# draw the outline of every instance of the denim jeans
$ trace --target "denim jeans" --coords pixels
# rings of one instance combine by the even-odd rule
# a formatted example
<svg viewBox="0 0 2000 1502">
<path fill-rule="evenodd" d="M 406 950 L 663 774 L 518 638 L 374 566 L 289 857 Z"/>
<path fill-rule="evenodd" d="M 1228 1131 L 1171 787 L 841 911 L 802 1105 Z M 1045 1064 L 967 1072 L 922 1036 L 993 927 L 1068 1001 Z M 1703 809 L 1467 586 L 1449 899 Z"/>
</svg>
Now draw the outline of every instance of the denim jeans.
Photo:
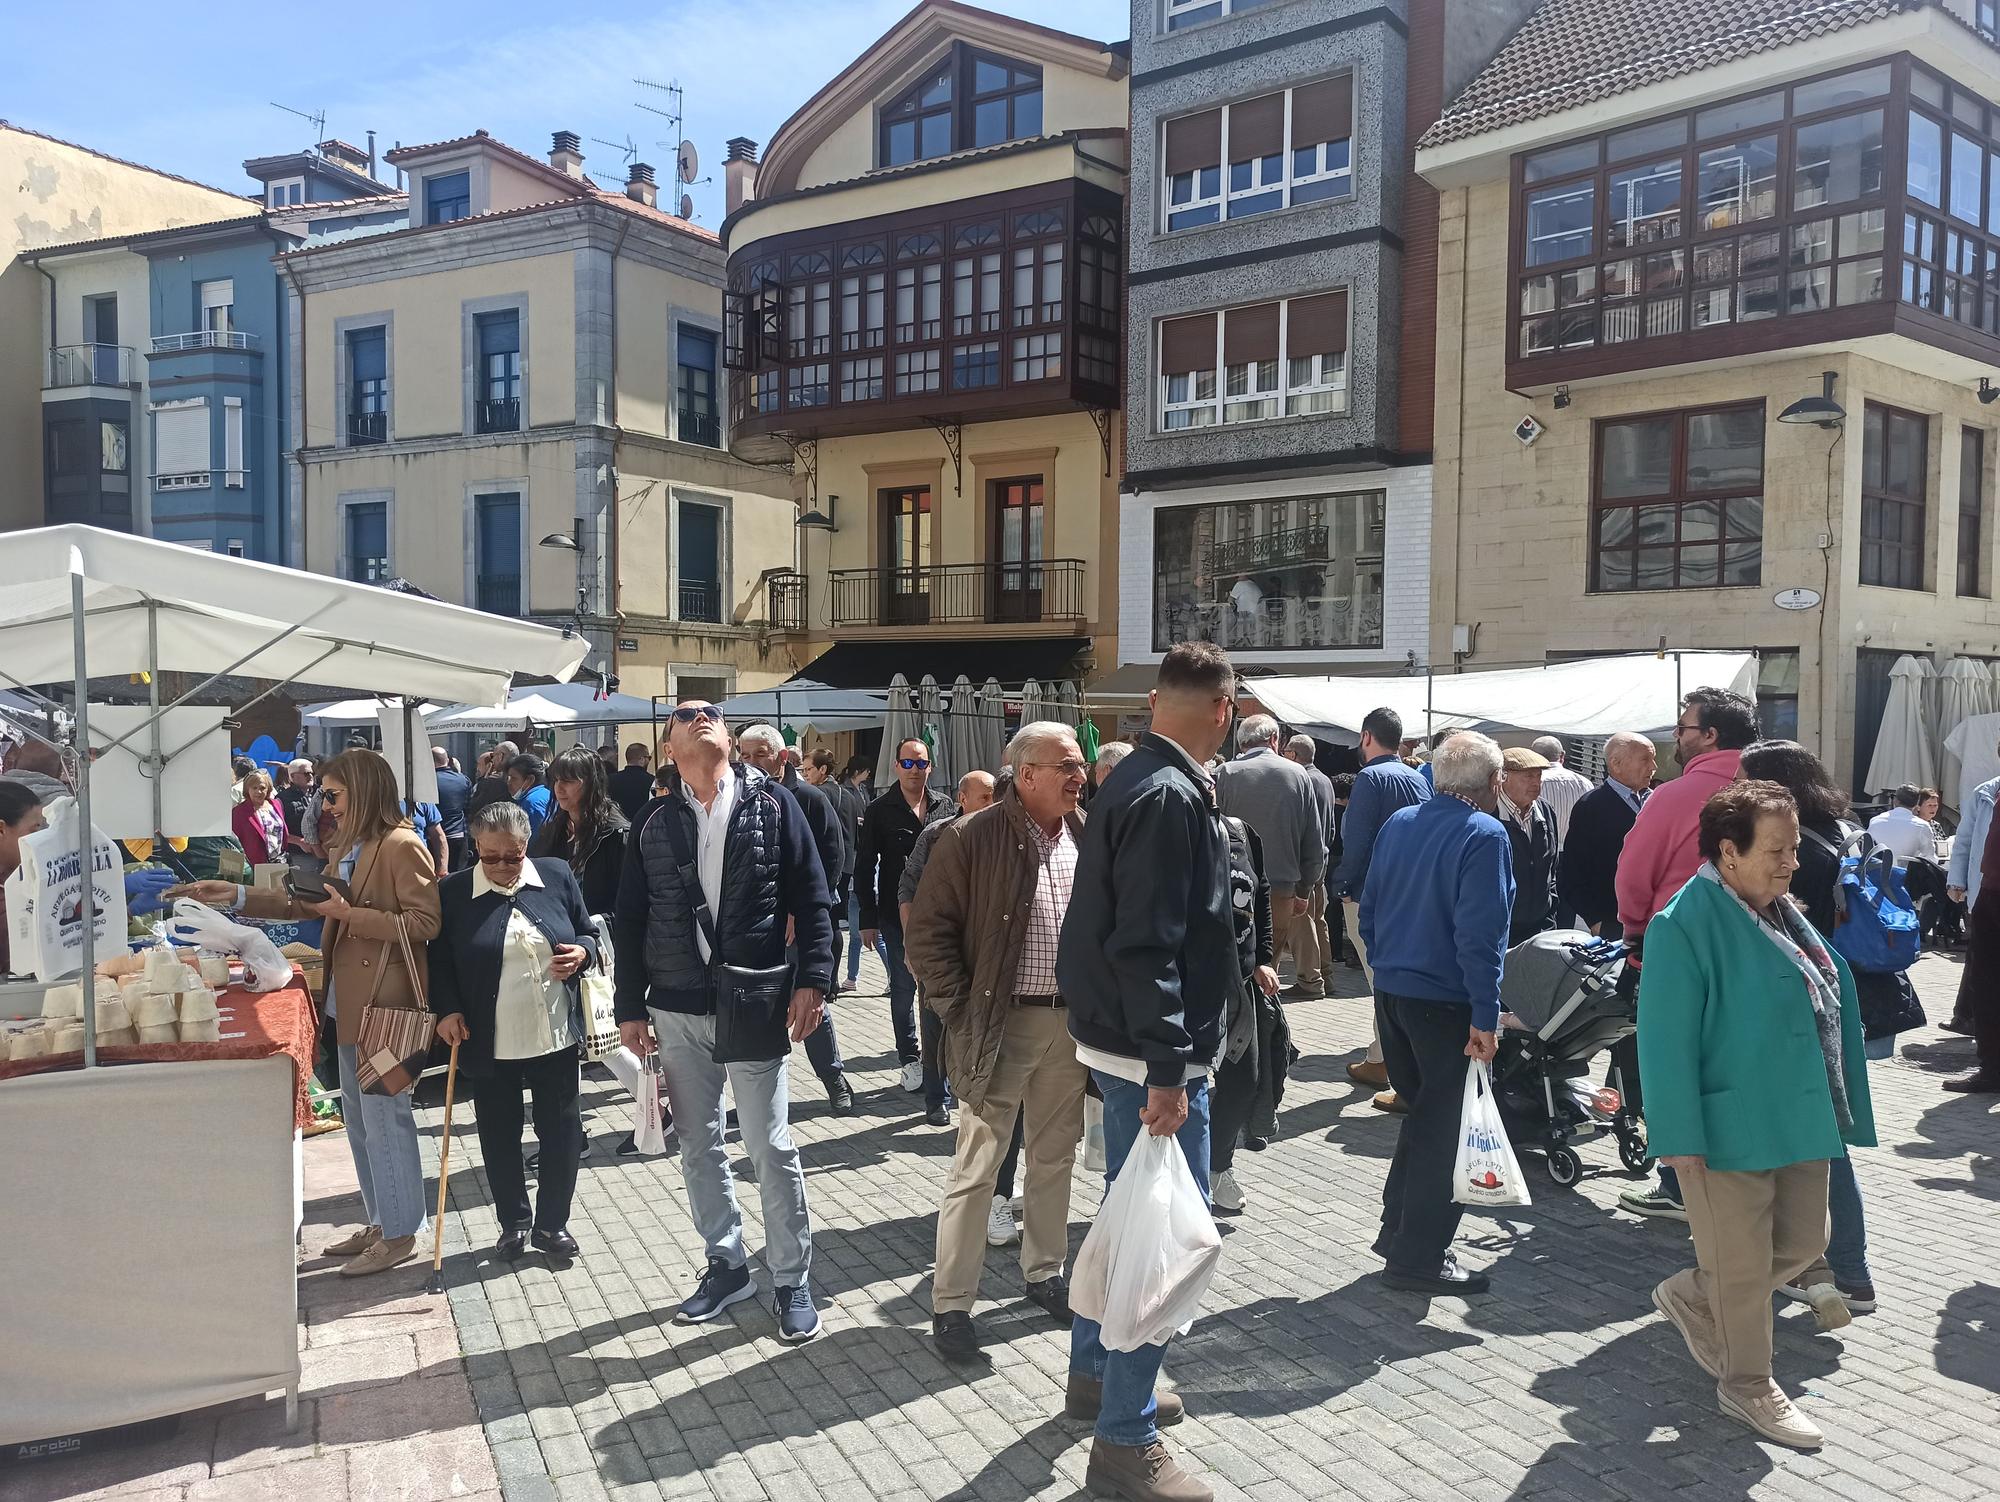
<svg viewBox="0 0 2000 1502">
<path fill-rule="evenodd" d="M 425 1233 L 430 1224 L 411 1093 L 389 1096 L 363 1093 L 356 1079 L 356 1047 L 340 1044 L 338 1054 L 343 1120 L 368 1223 L 379 1227 L 386 1240 Z"/>
<path fill-rule="evenodd" d="M 941 1025 L 933 1013 L 918 1004 L 916 982 L 907 967 L 902 925 L 884 915 L 881 920 L 880 935 L 887 949 L 884 960 L 889 979 L 892 1018 L 899 1060 L 905 1064 L 923 1060 L 923 1094 L 927 1107 L 952 1107 L 954 1103 L 941 1061 Z"/>
<path fill-rule="evenodd" d="M 743 1143 L 755 1170 L 763 1214 L 766 1268 L 778 1288 L 805 1286 L 811 1256 L 811 1233 L 800 1157 L 788 1126 L 788 1059 L 754 1063 L 715 1064 L 712 1058 L 715 1018 L 650 1009 L 659 1046 L 663 1079 L 678 1131 L 682 1171 L 692 1219 L 703 1238 L 707 1256 L 739 1269 L 747 1264 L 741 1215 L 724 1147 L 724 1087 L 726 1082 L 737 1109 Z"/>
<path fill-rule="evenodd" d="M 1830 1159 L 1829 1166 L 1830 1237 L 1824 1258 L 1840 1283 L 1850 1287 L 1873 1283 L 1868 1262 L 1864 1207 L 1853 1167 L 1851 1155 Z"/>
<path fill-rule="evenodd" d="M 852 874 L 843 879 L 847 937 L 846 957 L 847 961 L 846 984 L 850 989 L 857 984 L 863 949 L 859 898 L 854 891 Z M 886 951 L 878 937 L 876 953 L 886 961 Z"/>
<path fill-rule="evenodd" d="M 1145 1346 L 1133 1352 L 1108 1351 L 1102 1344 L 1100 1324 L 1077 1315 L 1072 1328 L 1071 1372 L 1089 1376 L 1102 1384 L 1102 1402 L 1095 1434 L 1107 1443 L 1135 1448 L 1149 1445 L 1157 1438 L 1155 1389 L 1166 1345 Z M 1108 1187 L 1144 1128 L 1139 1115 L 1148 1098 L 1147 1086 L 1095 1071 L 1091 1072 L 1103 1097 Z M 1203 1198 L 1209 1193 L 1210 1124 L 1207 1080 L 1188 1084 L 1188 1116 L 1176 1136 Z"/>
</svg>

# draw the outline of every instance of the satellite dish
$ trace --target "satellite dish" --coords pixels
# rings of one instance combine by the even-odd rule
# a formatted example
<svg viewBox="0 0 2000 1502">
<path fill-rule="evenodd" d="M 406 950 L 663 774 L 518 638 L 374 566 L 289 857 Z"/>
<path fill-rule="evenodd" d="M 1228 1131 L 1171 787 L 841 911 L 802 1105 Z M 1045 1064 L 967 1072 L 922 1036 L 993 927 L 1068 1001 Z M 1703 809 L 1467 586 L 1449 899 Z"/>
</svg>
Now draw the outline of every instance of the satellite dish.
<svg viewBox="0 0 2000 1502">
<path fill-rule="evenodd" d="M 691 195 L 683 192 L 680 198 L 678 208 L 680 217 L 688 220 L 692 219 L 694 207 Z"/>
<path fill-rule="evenodd" d="M 677 174 L 682 183 L 693 183 L 699 170 L 699 160 L 696 148 L 692 141 L 683 141 L 677 154 Z"/>
</svg>

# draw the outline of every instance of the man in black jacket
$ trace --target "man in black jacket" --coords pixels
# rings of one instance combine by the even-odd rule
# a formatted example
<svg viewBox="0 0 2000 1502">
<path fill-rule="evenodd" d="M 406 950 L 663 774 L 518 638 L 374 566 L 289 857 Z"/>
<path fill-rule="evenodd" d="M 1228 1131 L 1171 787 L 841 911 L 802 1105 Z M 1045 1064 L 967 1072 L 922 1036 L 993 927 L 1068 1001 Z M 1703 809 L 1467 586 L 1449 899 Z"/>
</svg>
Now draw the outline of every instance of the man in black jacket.
<svg viewBox="0 0 2000 1502">
<path fill-rule="evenodd" d="M 1504 751 L 1502 787 L 1496 816 L 1510 838 L 1515 892 L 1508 941 L 1509 948 L 1554 927 L 1559 846 L 1556 815 L 1541 795 L 1542 778 L 1551 763 L 1532 748 L 1514 747 Z"/>
<path fill-rule="evenodd" d="M 617 1013 L 623 1044 L 644 1057 L 657 1049 L 673 1104 L 690 1213 L 707 1246 L 708 1270 L 676 1318 L 701 1323 L 757 1293 L 748 1270 L 739 1209 L 723 1145 L 725 1083 L 733 1099 L 762 1200 L 766 1263 L 775 1283 L 780 1338 L 809 1341 L 821 1328 L 808 1283 L 811 1243 L 803 1173 L 788 1123 L 786 1043 L 774 1039 L 771 1059 L 716 1063 L 716 966 L 767 971 L 787 964 L 788 931 L 797 950 L 787 1028 L 791 1042 L 804 1041 L 820 1023 L 832 977 L 830 905 L 822 864 L 803 814 L 791 794 L 754 768 L 729 763 L 729 735 L 714 705 L 689 699 L 675 708 L 669 738 L 676 774 L 674 784 L 629 842 L 615 917 Z"/>
<path fill-rule="evenodd" d="M 955 817 L 952 799 L 927 787 L 931 764 L 926 742 L 912 736 L 898 744 L 896 785 L 868 805 L 859 823 L 855 880 L 865 946 L 873 947 L 879 935 L 886 945 L 885 963 L 904 1091 L 922 1091 L 929 1110 L 949 1110 L 950 1096 L 941 1068 L 922 1063 L 926 1050 L 921 1047 L 913 977 L 907 967 L 899 906 L 899 890 L 903 869 L 922 827 Z"/>
<path fill-rule="evenodd" d="M 1152 696 L 1152 728 L 1098 790 L 1085 830 L 1059 948 L 1057 976 L 1079 1058 L 1092 1072 L 1103 1098 L 1106 1157 L 1113 1177 L 1142 1132 L 1175 1136 L 1196 1182 L 1207 1196 L 1210 1158 L 1207 1079 L 1220 1053 L 1226 1003 L 1241 982 L 1232 905 L 1228 844 L 1205 763 L 1224 745 L 1234 713 L 1235 681 L 1229 660 L 1211 643 L 1177 644 L 1163 659 Z M 1154 1392 L 1165 1345 L 1124 1352 L 1106 1350 L 1098 1323 L 1078 1315 L 1073 1330 L 1066 1412 L 1097 1423 L 1085 1485 L 1139 1502 L 1210 1502 L 1211 1490 L 1181 1470 L 1162 1444 L 1158 1427 L 1182 1417 L 1179 1398 Z"/>
<path fill-rule="evenodd" d="M 1603 938 L 1618 939 L 1624 935 L 1617 914 L 1615 880 L 1618 858 L 1650 786 L 1657 762 L 1657 750 L 1649 738 L 1627 731 L 1612 735 L 1605 745 L 1606 780 L 1581 798 L 1572 809 L 1558 869 L 1559 907 L 1576 914 L 1578 923 Z"/>
<path fill-rule="evenodd" d="M 738 733 L 738 746 L 743 760 L 779 782 L 792 794 L 805 816 L 827 880 L 830 905 L 840 884 L 844 842 L 839 815 L 821 789 L 801 778 L 797 766 L 786 757 L 782 734 L 770 724 L 755 724 Z M 853 1092 L 844 1074 L 832 1009 L 828 1007 L 819 1026 L 804 1041 L 809 1062 L 827 1090 L 833 1115 L 851 1115 L 855 1107 Z M 832 977 L 838 976 L 842 952 L 841 924 L 834 906 L 832 919 Z M 829 1003 L 836 991 L 829 989 Z"/>
</svg>

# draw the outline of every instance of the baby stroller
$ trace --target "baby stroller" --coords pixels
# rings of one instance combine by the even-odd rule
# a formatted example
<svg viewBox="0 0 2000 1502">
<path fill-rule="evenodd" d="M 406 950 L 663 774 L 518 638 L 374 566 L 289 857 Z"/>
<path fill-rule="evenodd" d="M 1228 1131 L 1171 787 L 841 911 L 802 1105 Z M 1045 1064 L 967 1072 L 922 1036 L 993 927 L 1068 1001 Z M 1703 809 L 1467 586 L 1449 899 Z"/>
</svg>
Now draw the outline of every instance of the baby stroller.
<svg viewBox="0 0 2000 1502">
<path fill-rule="evenodd" d="M 1609 1130 L 1618 1138 L 1620 1158 L 1629 1171 L 1642 1172 L 1650 1162 L 1642 1126 L 1628 1105 L 1627 1086 L 1615 1064 L 1605 1089 L 1588 1084 L 1589 1061 L 1636 1031 L 1636 1013 L 1632 1001 L 1618 994 L 1626 947 L 1579 931 L 1552 931 L 1533 936 L 1508 952 L 1502 984 L 1502 1028 L 1493 1072 L 1496 1100 L 1515 1140 L 1544 1146 L 1549 1174 L 1561 1186 L 1577 1182 L 1582 1163 L 1570 1140 Z"/>
</svg>

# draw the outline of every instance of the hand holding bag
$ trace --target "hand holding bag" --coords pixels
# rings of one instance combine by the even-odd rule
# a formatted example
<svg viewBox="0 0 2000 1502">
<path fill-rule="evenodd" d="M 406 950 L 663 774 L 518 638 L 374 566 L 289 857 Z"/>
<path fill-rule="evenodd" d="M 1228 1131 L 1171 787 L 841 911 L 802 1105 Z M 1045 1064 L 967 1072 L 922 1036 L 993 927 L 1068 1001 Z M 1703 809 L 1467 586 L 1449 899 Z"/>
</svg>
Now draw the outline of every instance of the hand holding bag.
<svg viewBox="0 0 2000 1502">
<path fill-rule="evenodd" d="M 1077 1256 L 1071 1279 L 1071 1306 L 1076 1313 L 1100 1322 L 1104 1348 L 1124 1352 L 1162 1343 L 1189 1327 L 1220 1258 L 1221 1240 L 1212 1213 L 1192 1175 L 1177 1138 L 1142 1132 L 1127 1155 Z"/>
<path fill-rule="evenodd" d="M 766 1062 L 786 1057 L 790 1053 L 789 1014 L 793 970 L 789 964 L 762 969 L 724 964 L 716 927 L 701 886 L 697 866 L 686 841 L 686 833 L 673 808 L 662 811 L 677 867 L 695 920 L 709 947 L 711 978 L 715 1002 L 715 1040 L 711 1052 L 713 1063 Z"/>
<path fill-rule="evenodd" d="M 605 1062 L 621 1048 L 621 1038 L 615 1015 L 615 972 L 613 968 L 613 946 L 607 923 L 601 915 L 593 915 L 592 922 L 596 933 L 599 961 L 579 976 L 583 1020 L 582 1057 L 589 1062 Z"/>
<path fill-rule="evenodd" d="M 429 1010 L 402 914 L 394 915 L 400 946 L 410 975 L 415 999 L 414 1007 L 381 1005 L 377 1000 L 390 955 L 390 944 L 385 940 L 373 990 L 362 1012 L 356 1048 L 356 1080 L 363 1093 L 384 1096 L 402 1095 L 414 1088 L 427 1062 L 435 1021 Z"/>
<path fill-rule="evenodd" d="M 639 1075 L 633 1090 L 636 1104 L 633 1133 L 636 1152 L 642 1155 L 657 1155 L 665 1152 L 664 1118 L 662 1106 L 662 1081 L 661 1068 L 657 1052 L 644 1057 Z"/>
<path fill-rule="evenodd" d="M 1484 1060 L 1470 1060 L 1467 1072 L 1453 1181 L 1455 1203 L 1485 1207 L 1530 1204 L 1529 1194 L 1493 1097 L 1490 1067 Z"/>
</svg>

